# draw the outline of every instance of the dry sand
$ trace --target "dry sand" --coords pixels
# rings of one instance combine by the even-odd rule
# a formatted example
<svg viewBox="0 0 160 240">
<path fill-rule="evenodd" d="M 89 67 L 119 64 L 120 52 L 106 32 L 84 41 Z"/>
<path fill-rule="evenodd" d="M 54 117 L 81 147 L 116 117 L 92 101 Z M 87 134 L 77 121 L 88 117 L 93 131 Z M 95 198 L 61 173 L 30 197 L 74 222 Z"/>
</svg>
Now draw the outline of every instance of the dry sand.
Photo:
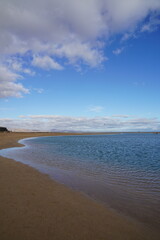
<svg viewBox="0 0 160 240">
<path fill-rule="evenodd" d="M 114 240 L 112 239 L 121 240 L 131 240 L 129 239 L 137 240 L 150 239 L 148 240 L 158 239 L 158 235 L 146 229 L 140 224 L 119 214 L 84 196 L 80 193 L 73 191 L 65 186 L 53 181 L 47 176 L 28 166 L 10 159 L 0 157 L 0 240 L 73 240 L 71 239 L 78 240 Z M 16 142 L 20 139 L 30 137 L 39 136 L 56 135 L 49 133 L 0 133 L 0 149 L 17 146 L 21 146 Z"/>
</svg>

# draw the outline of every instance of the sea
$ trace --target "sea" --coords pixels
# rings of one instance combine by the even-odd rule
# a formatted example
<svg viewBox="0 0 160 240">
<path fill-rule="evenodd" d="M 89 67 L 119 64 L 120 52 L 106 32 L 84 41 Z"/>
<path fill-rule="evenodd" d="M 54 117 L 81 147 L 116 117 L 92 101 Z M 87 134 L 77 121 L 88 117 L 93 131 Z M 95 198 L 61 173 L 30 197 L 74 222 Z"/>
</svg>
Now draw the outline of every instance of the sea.
<svg viewBox="0 0 160 240">
<path fill-rule="evenodd" d="M 49 175 L 52 179 L 73 189 L 80 192 L 88 197 L 105 205 L 112 210 L 124 215 L 141 223 L 152 229 L 159 229 L 160 223 L 160 134 L 149 133 L 143 134 L 141 133 L 125 134 L 119 134 L 67 136 L 60 136 L 29 138 L 18 141 L 26 146 L 22 147 L 6 149 L 0 151 L 0 155 L 16 160 L 29 165 L 37 169 L 41 172 Z"/>
</svg>

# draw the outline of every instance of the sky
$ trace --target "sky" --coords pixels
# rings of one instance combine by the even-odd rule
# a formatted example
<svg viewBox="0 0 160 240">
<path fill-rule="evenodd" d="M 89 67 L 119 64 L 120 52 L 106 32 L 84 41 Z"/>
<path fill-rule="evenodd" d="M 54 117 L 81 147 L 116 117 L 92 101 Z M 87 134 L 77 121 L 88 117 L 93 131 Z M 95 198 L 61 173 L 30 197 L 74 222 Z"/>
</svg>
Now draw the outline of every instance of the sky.
<svg viewBox="0 0 160 240">
<path fill-rule="evenodd" d="M 160 28 L 160 0 L 80 0 L 0 0 L 0 126 L 6 127 L 10 130 L 57 131 L 160 131 Z"/>
</svg>

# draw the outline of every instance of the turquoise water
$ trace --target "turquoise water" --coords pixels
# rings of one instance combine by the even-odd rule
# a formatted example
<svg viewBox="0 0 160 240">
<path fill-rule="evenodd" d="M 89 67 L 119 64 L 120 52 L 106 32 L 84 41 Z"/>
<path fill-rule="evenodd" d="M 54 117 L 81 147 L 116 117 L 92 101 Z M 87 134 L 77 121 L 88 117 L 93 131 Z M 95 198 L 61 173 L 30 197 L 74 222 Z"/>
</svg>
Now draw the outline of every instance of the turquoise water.
<svg viewBox="0 0 160 240">
<path fill-rule="evenodd" d="M 150 227 L 158 228 L 160 221 L 160 134 L 118 134 L 116 135 L 72 136 L 44 137 L 21 140 L 25 147 L 19 148 L 15 148 L 0 151 L 0 154 L 28 164 L 38 169 L 44 173 L 49 174 L 52 178 L 77 190 L 82 192 L 90 197 L 103 203 L 115 210 L 148 225 Z"/>
</svg>

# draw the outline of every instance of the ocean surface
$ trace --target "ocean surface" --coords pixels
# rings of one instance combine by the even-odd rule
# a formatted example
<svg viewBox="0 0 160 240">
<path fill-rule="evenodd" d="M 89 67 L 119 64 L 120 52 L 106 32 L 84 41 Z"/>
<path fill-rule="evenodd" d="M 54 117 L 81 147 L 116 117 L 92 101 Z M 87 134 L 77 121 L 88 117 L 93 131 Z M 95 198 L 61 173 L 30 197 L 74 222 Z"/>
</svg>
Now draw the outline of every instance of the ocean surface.
<svg viewBox="0 0 160 240">
<path fill-rule="evenodd" d="M 42 172 L 47 174 L 52 178 L 59 182 L 79 191 L 93 199 L 107 205 L 108 207 L 142 223 L 149 227 L 158 229 L 160 225 L 160 134 L 127 134 L 79 136 L 63 136 L 47 137 L 31 138 L 19 141 L 26 147 L 6 149 L 0 151 L 0 155 L 28 164 Z"/>
</svg>

